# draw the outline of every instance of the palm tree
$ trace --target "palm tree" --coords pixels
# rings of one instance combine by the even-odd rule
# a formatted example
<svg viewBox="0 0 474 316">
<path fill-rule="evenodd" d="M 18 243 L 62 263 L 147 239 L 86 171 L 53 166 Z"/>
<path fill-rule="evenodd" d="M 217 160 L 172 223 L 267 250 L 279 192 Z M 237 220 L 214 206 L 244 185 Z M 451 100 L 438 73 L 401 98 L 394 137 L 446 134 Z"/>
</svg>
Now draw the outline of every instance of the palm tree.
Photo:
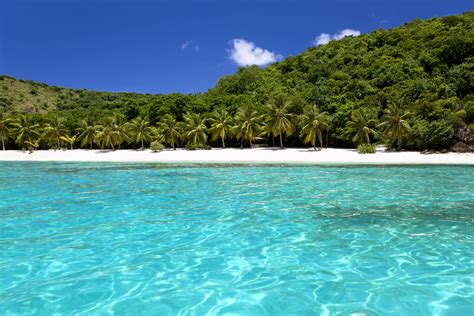
<svg viewBox="0 0 474 316">
<path fill-rule="evenodd" d="M 211 125 L 210 131 L 212 134 L 212 140 L 214 141 L 220 138 L 222 141 L 222 148 L 226 149 L 225 142 L 226 135 L 231 134 L 232 125 L 231 127 L 232 122 L 232 118 L 226 110 L 217 111 L 216 109 L 211 115 L 210 121 Z"/>
<path fill-rule="evenodd" d="M 89 147 L 92 151 L 93 147 L 93 144 L 96 133 L 98 128 L 89 120 L 81 120 L 79 124 L 79 128 L 76 130 L 79 134 L 78 138 L 81 142 L 81 146 L 85 146 L 89 143 Z"/>
<path fill-rule="evenodd" d="M 61 139 L 62 140 L 69 144 L 70 144 L 70 149 L 73 150 L 73 147 L 74 143 L 78 140 L 78 136 L 77 134 L 73 136 L 65 135 L 60 137 Z"/>
<path fill-rule="evenodd" d="M 65 135 L 66 133 L 64 122 L 64 119 L 61 118 L 57 116 L 54 116 L 52 120 L 50 122 L 46 123 L 44 127 L 44 131 L 42 137 L 48 140 L 54 141 L 57 145 L 57 149 L 60 149 L 61 145 L 61 136 Z"/>
<path fill-rule="evenodd" d="M 206 123 L 206 119 L 199 114 L 191 113 L 184 115 L 184 121 L 183 128 L 185 131 L 184 135 L 186 139 L 191 140 L 194 145 L 201 144 L 206 144 L 207 140 L 207 136 L 206 134 L 207 128 Z"/>
<path fill-rule="evenodd" d="M 139 117 L 133 120 L 129 123 L 127 125 L 128 130 L 131 132 L 132 137 L 136 143 L 141 143 L 141 149 L 144 150 L 144 146 L 145 142 L 149 143 L 152 139 L 154 133 L 154 129 L 150 125 L 149 121 L 143 118 Z"/>
<path fill-rule="evenodd" d="M 384 110 L 385 114 L 383 118 L 384 121 L 377 126 L 384 130 L 385 137 L 393 141 L 396 141 L 398 150 L 402 149 L 401 148 L 401 141 L 403 137 L 404 133 L 409 132 L 411 128 L 407 120 L 410 117 L 411 113 L 405 112 L 399 107 L 393 105 Z"/>
<path fill-rule="evenodd" d="M 376 132 L 370 127 L 376 124 L 376 120 L 372 118 L 368 112 L 362 109 L 358 109 L 352 112 L 351 121 L 348 122 L 348 126 L 355 134 L 352 139 L 353 142 L 358 145 L 363 143 L 370 144 L 370 134 L 374 135 Z"/>
<path fill-rule="evenodd" d="M 22 149 L 27 142 L 32 143 L 32 138 L 39 136 L 38 130 L 39 126 L 38 124 L 34 124 L 31 122 L 29 117 L 25 115 L 22 115 L 11 125 L 15 128 L 17 137 L 16 138 L 16 142 Z M 37 142 L 39 143 L 39 139 Z"/>
<path fill-rule="evenodd" d="M 236 116 L 237 125 L 234 128 L 234 133 L 237 138 L 241 140 L 241 148 L 243 148 L 243 142 L 245 138 L 249 140 L 250 147 L 253 148 L 252 140 L 259 134 L 261 127 L 260 125 L 261 115 L 251 106 L 248 105 L 239 109 Z"/>
<path fill-rule="evenodd" d="M 102 148 L 110 147 L 113 150 L 115 150 L 114 144 L 117 144 L 119 138 L 116 130 L 115 129 L 115 120 L 113 119 L 107 119 L 104 125 L 100 125 L 98 127 L 97 125 L 98 131 L 95 137 L 95 142 Z"/>
<path fill-rule="evenodd" d="M 4 119 L 0 120 L 0 136 L 2 144 L 2 150 L 5 151 L 5 141 L 6 139 L 7 141 L 10 136 L 13 120 L 9 118 Z"/>
<path fill-rule="evenodd" d="M 327 112 L 320 112 L 316 105 L 312 105 L 305 108 L 304 113 L 300 116 L 301 128 L 300 137 L 303 138 L 304 136 L 304 143 L 309 143 L 310 141 L 315 151 L 316 147 L 317 139 L 320 143 L 320 150 L 323 146 L 323 142 L 322 131 L 326 129 L 327 131 L 329 128 L 329 116 Z"/>
<path fill-rule="evenodd" d="M 41 138 L 39 138 L 33 141 L 24 141 L 24 144 L 28 145 L 29 151 L 30 153 L 38 148 L 40 144 Z"/>
<path fill-rule="evenodd" d="M 327 126 L 325 129 L 326 131 L 326 148 L 328 148 L 329 137 L 329 133 L 332 128 L 333 118 L 334 117 L 330 115 L 326 112 L 324 112 L 322 113 L 326 116 L 324 118 L 323 116 L 323 121 L 326 122 Z"/>
<path fill-rule="evenodd" d="M 119 116 L 115 116 L 113 119 L 114 129 L 116 136 L 116 144 L 118 145 L 118 149 L 121 149 L 121 144 L 125 141 L 129 142 L 130 138 L 128 128 L 128 126 L 123 117 Z"/>
<path fill-rule="evenodd" d="M 275 98 L 271 103 L 267 105 L 266 114 L 267 120 L 266 124 L 266 128 L 268 133 L 273 135 L 273 137 L 279 136 L 280 142 L 280 148 L 283 149 L 283 133 L 290 135 L 294 129 L 293 125 L 290 120 L 292 116 L 288 111 L 289 103 L 285 101 L 284 97 L 280 95 Z"/>
<path fill-rule="evenodd" d="M 166 114 L 158 125 L 163 134 L 166 143 L 170 145 L 173 149 L 173 150 L 177 149 L 175 145 L 180 137 L 181 137 L 178 124 L 174 116 L 170 114 Z"/>
</svg>

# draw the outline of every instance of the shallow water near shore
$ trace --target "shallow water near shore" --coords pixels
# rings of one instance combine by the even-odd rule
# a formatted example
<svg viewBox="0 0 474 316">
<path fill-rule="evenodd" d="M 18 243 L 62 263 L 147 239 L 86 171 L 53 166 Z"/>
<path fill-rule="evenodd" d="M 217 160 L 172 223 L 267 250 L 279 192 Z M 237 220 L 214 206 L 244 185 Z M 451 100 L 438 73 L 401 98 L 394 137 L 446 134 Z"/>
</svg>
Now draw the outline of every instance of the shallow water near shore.
<svg viewBox="0 0 474 316">
<path fill-rule="evenodd" d="M 218 165 L 97 163 L 0 162 L 0 314 L 11 314 L 98 314 L 179 315 L 226 314 L 265 315 L 360 313 L 371 315 L 473 315 L 474 309 L 474 166 L 359 166 Z"/>
</svg>

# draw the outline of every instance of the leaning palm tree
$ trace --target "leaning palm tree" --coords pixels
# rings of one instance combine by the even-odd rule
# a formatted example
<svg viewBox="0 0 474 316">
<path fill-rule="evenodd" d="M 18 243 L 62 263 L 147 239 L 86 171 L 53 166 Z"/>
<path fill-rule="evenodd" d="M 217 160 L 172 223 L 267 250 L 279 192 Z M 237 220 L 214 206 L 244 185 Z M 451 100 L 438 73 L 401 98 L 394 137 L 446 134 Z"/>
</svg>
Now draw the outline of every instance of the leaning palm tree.
<svg viewBox="0 0 474 316">
<path fill-rule="evenodd" d="M 118 142 L 119 138 L 119 136 L 116 131 L 115 126 L 115 122 L 113 119 L 109 119 L 102 125 L 97 126 L 98 130 L 97 134 L 95 136 L 95 142 L 102 148 L 110 148 L 115 151 L 115 146 Z"/>
<path fill-rule="evenodd" d="M 192 144 L 196 145 L 199 144 L 206 144 L 207 140 L 207 136 L 206 132 L 207 130 L 206 121 L 208 121 L 199 114 L 189 113 L 184 115 L 184 122 L 183 127 L 184 131 L 184 135 L 187 140 L 191 140 Z"/>
<path fill-rule="evenodd" d="M 226 110 L 222 110 L 218 111 L 216 109 L 211 115 L 210 119 L 211 126 L 210 131 L 212 135 L 212 142 L 220 138 L 222 142 L 222 148 L 226 149 L 225 143 L 225 139 L 227 135 L 231 133 L 232 127 L 232 118 Z"/>
<path fill-rule="evenodd" d="M 170 114 L 166 114 L 162 119 L 158 125 L 164 138 L 164 141 L 168 144 L 175 150 L 176 148 L 176 144 L 179 138 L 181 137 L 179 129 L 179 126 L 174 116 Z"/>
<path fill-rule="evenodd" d="M 351 121 L 348 122 L 348 126 L 352 131 L 355 135 L 353 136 L 352 141 L 357 145 L 365 143 L 366 144 L 370 144 L 370 134 L 374 135 L 376 132 L 370 127 L 376 125 L 376 120 L 372 117 L 370 115 L 366 110 L 362 109 L 357 109 L 352 112 Z"/>
<path fill-rule="evenodd" d="M 86 146 L 87 144 L 89 145 L 89 149 L 93 150 L 93 144 L 95 136 L 98 130 L 97 126 L 96 126 L 89 120 L 81 120 L 79 124 L 79 127 L 75 130 L 79 133 L 78 138 L 81 142 L 81 146 Z"/>
<path fill-rule="evenodd" d="M 314 105 L 305 107 L 304 113 L 300 116 L 300 120 L 301 128 L 300 136 L 304 141 L 306 143 L 312 142 L 311 143 L 315 151 L 316 147 L 317 139 L 320 143 L 320 150 L 323 146 L 323 140 L 322 133 L 324 129 L 328 130 L 329 126 L 328 122 L 329 120 L 329 116 L 327 112 L 320 112 L 316 105 Z"/>
<path fill-rule="evenodd" d="M 283 149 L 283 133 L 289 135 L 293 132 L 294 128 L 291 120 L 292 114 L 288 113 L 288 108 L 290 104 L 286 102 L 284 96 L 277 96 L 267 105 L 266 112 L 266 127 L 267 133 L 274 137 L 279 136 L 280 144 L 280 148 Z"/>
<path fill-rule="evenodd" d="M 243 148 L 243 143 L 245 139 L 248 139 L 251 149 L 253 146 L 252 142 L 259 133 L 261 129 L 260 123 L 262 116 L 251 106 L 247 105 L 246 107 L 240 108 L 236 115 L 236 120 L 237 124 L 234 128 L 234 133 L 241 142 L 241 148 Z"/>
<path fill-rule="evenodd" d="M 70 135 L 61 136 L 61 140 L 62 140 L 69 144 L 70 145 L 70 149 L 73 150 L 74 143 L 78 140 L 78 135 L 76 134 L 77 135 L 69 136 Z"/>
<path fill-rule="evenodd" d="M 144 150 L 145 142 L 150 143 L 153 137 L 154 133 L 154 129 L 150 125 L 149 121 L 143 118 L 139 117 L 133 120 L 129 123 L 127 125 L 128 130 L 130 131 L 131 137 L 136 143 L 141 143 L 141 149 Z"/>
<path fill-rule="evenodd" d="M 31 153 L 35 150 L 39 148 L 40 144 L 41 138 L 38 138 L 35 140 L 24 141 L 24 144 L 28 146 L 29 152 Z"/>
<path fill-rule="evenodd" d="M 0 120 L 0 137 L 2 145 L 2 150 L 5 151 L 5 141 L 9 139 L 11 137 L 13 120 L 9 118 L 4 119 Z"/>
<path fill-rule="evenodd" d="M 38 130 L 39 128 L 39 124 L 33 124 L 28 116 L 22 114 L 12 125 L 16 132 L 16 142 L 21 148 L 25 148 L 26 142 L 33 143 L 33 138 L 40 136 Z"/>
<path fill-rule="evenodd" d="M 46 123 L 43 129 L 43 133 L 42 138 L 46 139 L 53 142 L 57 144 L 57 149 L 60 149 L 61 145 L 61 136 L 65 135 L 66 133 L 66 129 L 64 123 L 64 119 L 61 118 L 57 116 L 54 116 L 50 122 Z"/>
<path fill-rule="evenodd" d="M 385 113 L 383 119 L 384 121 L 377 126 L 383 129 L 385 137 L 390 140 L 397 142 L 397 147 L 399 151 L 401 148 L 401 142 L 403 135 L 411 130 L 411 128 L 407 120 L 412 114 L 408 112 L 405 112 L 399 107 L 392 105 L 384 111 Z"/>
</svg>

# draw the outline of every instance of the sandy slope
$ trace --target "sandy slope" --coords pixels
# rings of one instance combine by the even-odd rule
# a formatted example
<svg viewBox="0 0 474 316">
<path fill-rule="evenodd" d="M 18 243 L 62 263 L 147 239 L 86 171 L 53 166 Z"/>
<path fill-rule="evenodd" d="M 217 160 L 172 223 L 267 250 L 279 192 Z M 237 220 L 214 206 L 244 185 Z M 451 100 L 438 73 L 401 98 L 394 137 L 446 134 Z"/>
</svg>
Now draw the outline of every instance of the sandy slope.
<svg viewBox="0 0 474 316">
<path fill-rule="evenodd" d="M 148 150 L 143 151 L 129 150 L 106 151 L 98 150 L 74 150 L 60 151 L 48 150 L 31 153 L 19 151 L 10 151 L 0 152 L 0 161 L 98 161 L 121 162 L 198 162 L 241 163 L 245 162 L 262 163 L 285 163 L 336 164 L 467 164 L 474 165 L 474 153 L 422 154 L 418 152 L 391 152 L 380 149 L 374 154 L 358 154 L 355 150 L 347 149 L 324 149 L 320 151 L 314 151 L 310 149 L 287 149 L 281 150 L 269 148 L 260 148 L 256 149 L 220 149 L 189 151 L 179 149 L 175 151 L 171 150 L 166 150 L 162 152 L 153 153 Z"/>
</svg>

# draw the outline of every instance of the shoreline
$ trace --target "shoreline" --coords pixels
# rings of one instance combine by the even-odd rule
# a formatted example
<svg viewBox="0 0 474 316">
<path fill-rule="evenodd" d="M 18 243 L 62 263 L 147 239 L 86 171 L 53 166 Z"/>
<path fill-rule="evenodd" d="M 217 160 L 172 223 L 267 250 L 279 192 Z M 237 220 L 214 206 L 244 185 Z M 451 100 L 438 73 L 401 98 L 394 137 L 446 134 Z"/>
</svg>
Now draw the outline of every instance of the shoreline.
<svg viewBox="0 0 474 316">
<path fill-rule="evenodd" d="M 39 150 L 31 153 L 27 151 L 11 150 L 0 152 L 0 161 L 33 161 L 66 162 L 119 162 L 142 163 L 258 163 L 266 164 L 271 163 L 299 164 L 349 164 L 372 165 L 474 165 L 474 153 L 457 153 L 423 154 L 419 152 L 407 151 L 387 151 L 379 148 L 375 154 L 358 154 L 355 149 L 329 148 L 314 152 L 312 148 L 291 148 L 285 149 L 269 148 L 239 149 L 235 148 L 223 149 L 214 148 L 210 150 L 200 150 L 190 151 L 182 149 L 173 150 L 169 149 L 154 153 L 149 150 L 87 150 L 83 149 L 67 150 Z"/>
</svg>

